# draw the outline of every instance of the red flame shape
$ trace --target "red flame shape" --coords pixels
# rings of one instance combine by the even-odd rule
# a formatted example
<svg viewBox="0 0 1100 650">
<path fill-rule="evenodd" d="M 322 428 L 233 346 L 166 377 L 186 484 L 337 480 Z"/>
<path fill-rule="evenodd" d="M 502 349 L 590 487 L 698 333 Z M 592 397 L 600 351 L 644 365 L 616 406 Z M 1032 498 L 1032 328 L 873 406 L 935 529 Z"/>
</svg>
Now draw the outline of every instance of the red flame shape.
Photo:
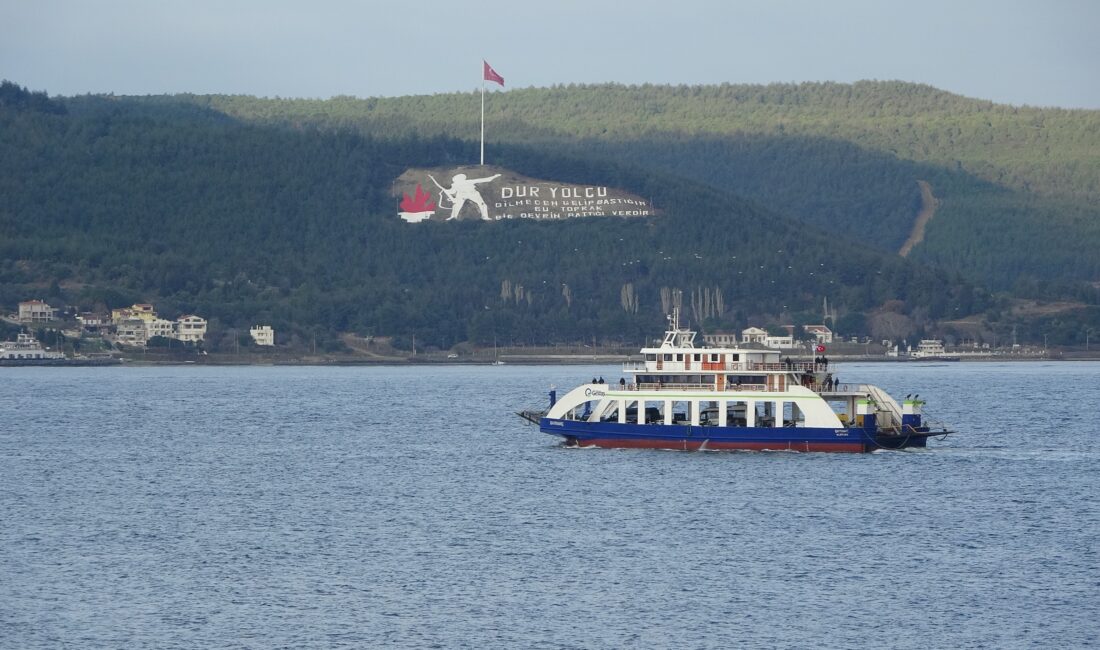
<svg viewBox="0 0 1100 650">
<path fill-rule="evenodd" d="M 407 193 L 403 193 L 403 199 L 400 204 L 401 211 L 414 213 L 416 212 L 435 211 L 436 207 L 435 203 L 430 201 L 430 196 L 427 192 L 423 192 L 421 185 L 419 183 L 416 188 L 414 197 L 410 197 Z"/>
</svg>

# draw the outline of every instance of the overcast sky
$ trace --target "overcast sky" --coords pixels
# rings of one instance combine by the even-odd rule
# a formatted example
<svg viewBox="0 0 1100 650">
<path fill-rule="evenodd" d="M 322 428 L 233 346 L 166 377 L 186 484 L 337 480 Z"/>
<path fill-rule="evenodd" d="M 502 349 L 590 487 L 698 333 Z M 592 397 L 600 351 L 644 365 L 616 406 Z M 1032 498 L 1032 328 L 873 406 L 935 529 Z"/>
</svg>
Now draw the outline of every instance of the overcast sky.
<svg viewBox="0 0 1100 650">
<path fill-rule="evenodd" d="M 482 57 L 506 79 L 507 88 L 595 82 L 712 84 L 893 79 L 927 83 L 959 94 L 1013 104 L 1100 108 L 1100 0 L 727 0 L 573 0 L 534 2 L 519 0 L 309 1 L 267 0 L 0 0 L 0 77 L 60 96 L 87 93 L 146 94 L 188 92 L 292 97 L 391 96 L 470 90 L 480 87 Z"/>
</svg>

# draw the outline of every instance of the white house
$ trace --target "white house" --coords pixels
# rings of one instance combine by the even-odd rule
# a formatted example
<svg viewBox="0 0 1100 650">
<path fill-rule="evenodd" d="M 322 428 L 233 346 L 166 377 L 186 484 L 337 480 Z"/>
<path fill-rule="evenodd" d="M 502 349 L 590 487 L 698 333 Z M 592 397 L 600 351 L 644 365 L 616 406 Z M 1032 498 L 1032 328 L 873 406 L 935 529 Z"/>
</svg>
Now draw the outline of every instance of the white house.
<svg viewBox="0 0 1100 650">
<path fill-rule="evenodd" d="M 755 343 L 764 344 L 765 340 L 768 336 L 768 332 L 764 329 L 755 327 L 750 327 L 743 330 L 741 342 L 744 343 Z"/>
<path fill-rule="evenodd" d="M 185 315 L 177 319 L 176 326 L 177 338 L 182 341 L 187 342 L 199 342 L 204 340 L 207 328 L 207 321 L 199 316 L 193 315 Z"/>
<path fill-rule="evenodd" d="M 708 346 L 717 347 L 736 346 L 739 342 L 737 334 L 733 333 L 719 332 L 711 334 L 703 334 L 703 340 Z"/>
<path fill-rule="evenodd" d="M 814 337 L 818 344 L 833 343 L 833 333 L 827 326 L 823 325 L 804 325 L 803 328 L 806 333 Z"/>
<path fill-rule="evenodd" d="M 147 320 L 141 319 L 145 325 L 147 340 L 155 336 L 170 338 L 174 338 L 176 334 L 175 332 L 176 326 L 175 322 L 160 318 L 156 318 L 152 320 Z"/>
<path fill-rule="evenodd" d="M 790 349 L 795 347 L 795 343 L 792 335 L 778 336 L 773 336 L 769 335 L 764 338 L 764 346 L 769 348 Z"/>
<path fill-rule="evenodd" d="M 18 319 L 22 322 L 45 322 L 54 320 L 55 310 L 46 303 L 40 300 L 31 300 L 20 302 L 18 306 Z"/>
<path fill-rule="evenodd" d="M 274 346 L 274 330 L 268 325 L 256 326 L 250 329 L 250 334 L 257 346 Z"/>
</svg>

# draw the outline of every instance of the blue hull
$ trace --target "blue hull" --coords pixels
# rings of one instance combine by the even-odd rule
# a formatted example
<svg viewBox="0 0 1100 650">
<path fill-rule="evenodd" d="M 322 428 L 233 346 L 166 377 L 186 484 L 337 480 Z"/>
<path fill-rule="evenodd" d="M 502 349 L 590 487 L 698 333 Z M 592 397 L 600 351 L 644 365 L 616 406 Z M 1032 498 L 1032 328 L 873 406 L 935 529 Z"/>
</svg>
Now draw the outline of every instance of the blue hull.
<svg viewBox="0 0 1100 650">
<path fill-rule="evenodd" d="M 930 433 L 925 429 L 914 429 L 902 434 L 885 433 L 868 428 L 764 428 L 675 425 L 604 422 L 589 422 L 543 418 L 539 421 L 540 431 L 561 437 L 569 444 L 615 448 L 641 448 L 687 450 L 774 450 L 848 452 L 856 453 L 873 451 L 877 449 L 896 449 L 925 446 Z"/>
</svg>

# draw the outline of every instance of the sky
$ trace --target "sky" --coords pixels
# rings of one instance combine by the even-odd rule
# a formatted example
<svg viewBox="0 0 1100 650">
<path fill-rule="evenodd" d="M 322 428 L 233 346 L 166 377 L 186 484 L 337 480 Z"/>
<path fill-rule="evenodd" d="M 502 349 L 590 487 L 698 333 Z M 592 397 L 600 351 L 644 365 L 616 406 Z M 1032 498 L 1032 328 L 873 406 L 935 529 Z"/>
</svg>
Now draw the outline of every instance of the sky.
<svg viewBox="0 0 1100 650">
<path fill-rule="evenodd" d="M 926 83 L 951 92 L 1006 104 L 1100 109 L 1100 0 L 663 0 L 571 0 L 532 2 L 521 0 L 358 0 L 0 0 L 0 77 L 52 95 L 197 93 L 319 98 L 346 95 L 362 97 L 428 94 L 479 89 L 484 58 L 505 78 L 506 89 L 574 83 L 679 84 L 754 83 L 817 81 L 898 80 Z"/>
</svg>

